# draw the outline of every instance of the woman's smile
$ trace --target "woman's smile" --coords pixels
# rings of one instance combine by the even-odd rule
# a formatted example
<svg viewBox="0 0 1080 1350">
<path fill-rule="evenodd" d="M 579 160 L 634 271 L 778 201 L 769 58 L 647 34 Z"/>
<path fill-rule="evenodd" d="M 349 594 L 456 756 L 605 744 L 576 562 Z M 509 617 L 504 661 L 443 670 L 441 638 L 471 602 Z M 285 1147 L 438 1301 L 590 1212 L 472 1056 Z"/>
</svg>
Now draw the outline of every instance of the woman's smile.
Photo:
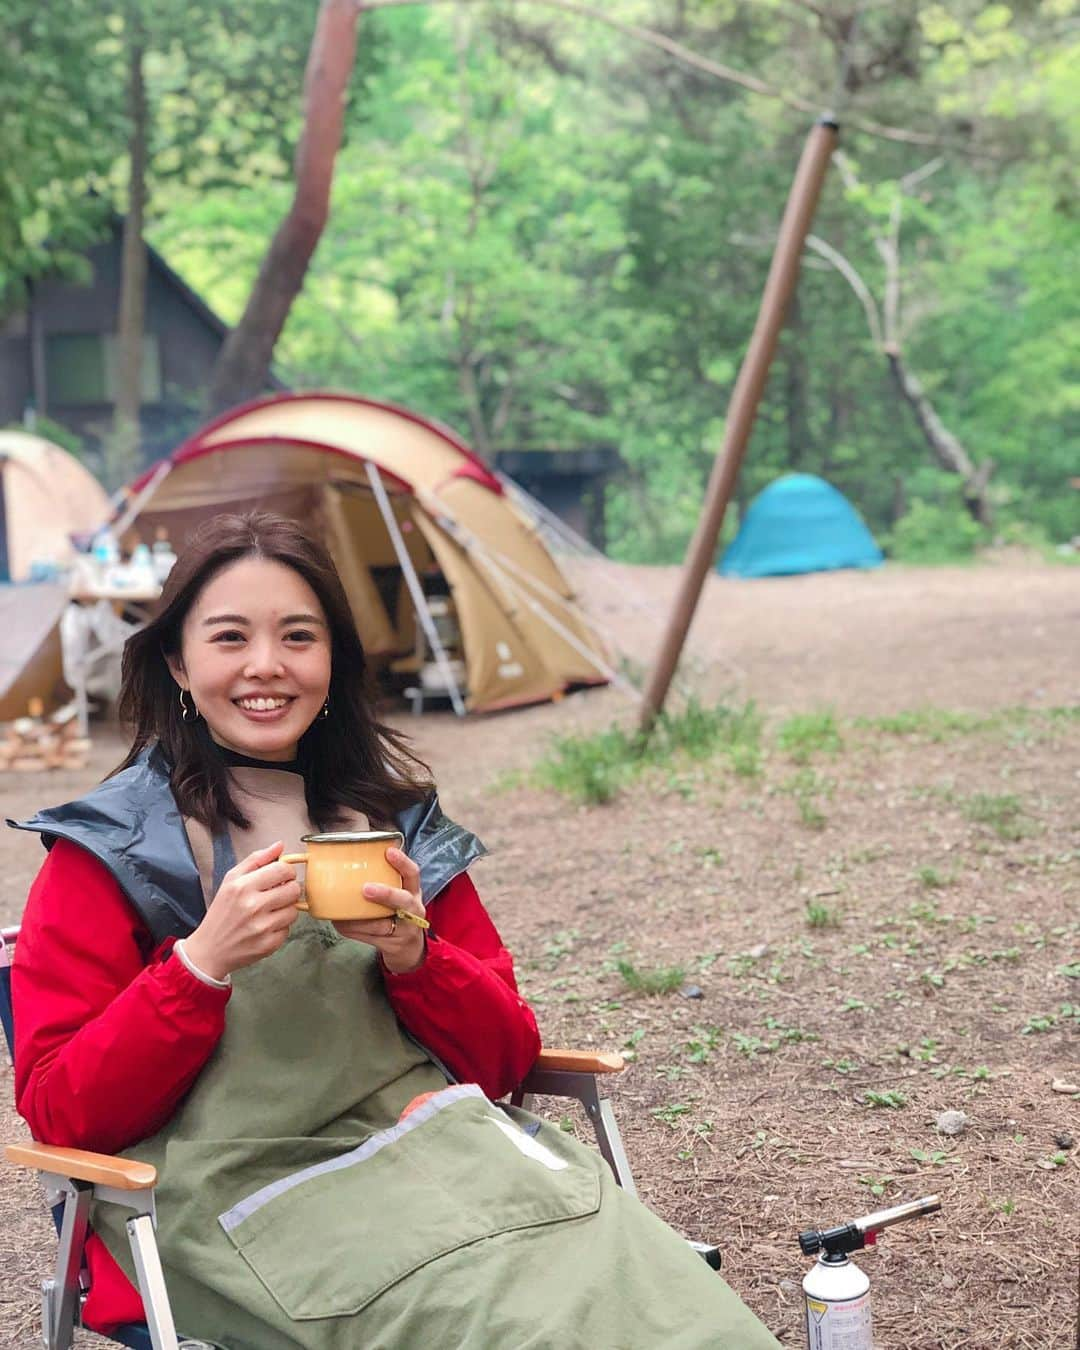
<svg viewBox="0 0 1080 1350">
<path fill-rule="evenodd" d="M 293 696 L 267 695 L 255 695 L 253 696 L 242 696 L 233 700 L 234 705 L 247 715 L 258 721 L 273 720 L 282 716 L 294 701 Z"/>
</svg>

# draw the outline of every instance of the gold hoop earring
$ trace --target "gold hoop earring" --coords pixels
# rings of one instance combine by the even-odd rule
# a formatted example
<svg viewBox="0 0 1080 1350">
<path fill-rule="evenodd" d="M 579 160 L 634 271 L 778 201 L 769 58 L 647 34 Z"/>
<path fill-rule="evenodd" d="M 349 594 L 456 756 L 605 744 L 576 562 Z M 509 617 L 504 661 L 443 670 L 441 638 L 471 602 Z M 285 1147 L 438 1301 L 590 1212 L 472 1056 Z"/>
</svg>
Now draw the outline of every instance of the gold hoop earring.
<svg viewBox="0 0 1080 1350">
<path fill-rule="evenodd" d="M 184 723 L 191 723 L 197 720 L 199 715 L 198 710 L 193 701 L 190 708 L 185 702 L 185 691 L 182 687 L 179 691 L 179 704 L 181 711 L 181 718 Z"/>
</svg>

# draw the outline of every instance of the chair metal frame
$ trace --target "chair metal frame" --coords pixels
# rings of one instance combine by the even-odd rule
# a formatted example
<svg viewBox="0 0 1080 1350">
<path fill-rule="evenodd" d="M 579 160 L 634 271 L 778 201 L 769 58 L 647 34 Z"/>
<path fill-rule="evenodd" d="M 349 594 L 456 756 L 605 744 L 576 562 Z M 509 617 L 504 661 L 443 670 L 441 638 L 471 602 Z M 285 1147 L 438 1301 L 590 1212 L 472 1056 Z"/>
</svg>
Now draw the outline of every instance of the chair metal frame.
<svg viewBox="0 0 1080 1350">
<path fill-rule="evenodd" d="M 45 1350 L 70 1350 L 86 1290 L 83 1259 L 92 1202 L 115 1204 L 132 1211 L 126 1223 L 146 1324 L 117 1328 L 111 1338 L 123 1345 L 156 1350 L 193 1350 L 201 1342 L 184 1342 L 175 1328 L 156 1241 L 155 1169 L 149 1165 L 86 1151 L 30 1143 L 6 1145 L 7 1161 L 38 1171 L 58 1229 L 59 1243 L 53 1276 L 42 1282 L 42 1345 Z M 599 1077 L 623 1071 L 624 1063 L 620 1055 L 573 1050 L 544 1050 L 525 1080 L 511 1093 L 511 1104 L 530 1110 L 537 1094 L 579 1100 L 595 1132 L 598 1147 L 620 1187 L 636 1196 L 636 1188 L 609 1098 L 600 1094 Z M 10 992 L 10 963 L 18 927 L 0 929 L 0 1018 L 13 1060 L 14 1039 Z M 713 1267 L 719 1269 L 718 1249 L 691 1242 Z"/>
</svg>

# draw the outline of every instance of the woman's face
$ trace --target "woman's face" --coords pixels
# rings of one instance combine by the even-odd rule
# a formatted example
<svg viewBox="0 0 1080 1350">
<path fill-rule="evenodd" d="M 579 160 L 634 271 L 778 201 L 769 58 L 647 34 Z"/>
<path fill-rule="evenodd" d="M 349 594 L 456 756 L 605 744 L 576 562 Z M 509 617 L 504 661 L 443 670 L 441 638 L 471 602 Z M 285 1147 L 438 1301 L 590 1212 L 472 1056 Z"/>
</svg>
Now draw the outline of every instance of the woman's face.
<svg viewBox="0 0 1080 1350">
<path fill-rule="evenodd" d="M 222 746 L 253 758 L 285 762 L 295 758 L 299 739 L 320 712 L 328 694 L 331 671 L 331 635 L 323 608 L 309 584 L 294 569 L 275 561 L 252 557 L 237 561 L 218 572 L 203 588 L 186 616 L 182 629 L 180 656 L 167 658 L 172 675 L 205 720 L 213 739 Z"/>
</svg>

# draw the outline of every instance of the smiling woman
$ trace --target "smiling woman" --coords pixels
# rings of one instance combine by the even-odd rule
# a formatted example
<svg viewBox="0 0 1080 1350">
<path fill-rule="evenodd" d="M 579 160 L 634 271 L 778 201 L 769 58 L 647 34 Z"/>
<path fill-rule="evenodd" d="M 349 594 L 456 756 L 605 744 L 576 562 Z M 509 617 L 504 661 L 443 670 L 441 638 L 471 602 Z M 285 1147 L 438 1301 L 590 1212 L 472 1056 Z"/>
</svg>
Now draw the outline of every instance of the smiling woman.
<svg viewBox="0 0 1080 1350">
<path fill-rule="evenodd" d="M 126 645 L 121 709 L 135 732 L 125 764 L 83 800 L 40 812 L 24 824 L 53 844 L 28 900 L 13 977 L 17 1105 L 40 1142 L 134 1155 L 157 1168 L 158 1244 L 176 1320 L 188 1337 L 263 1350 L 349 1350 L 358 1344 L 467 1350 L 532 1343 L 542 1325 L 546 1344 L 714 1350 L 775 1350 L 777 1343 L 684 1242 L 617 1186 L 604 1160 L 552 1124 L 493 1105 L 527 1074 L 540 1048 L 534 1016 L 517 991 L 512 960 L 467 874 L 484 846 L 441 813 L 433 788 L 401 738 L 376 721 L 353 614 L 329 555 L 292 520 L 261 514 L 214 517 L 191 538 L 168 577 L 159 615 Z M 302 909 L 294 849 L 328 831 L 384 845 L 389 877 L 336 883 L 381 910 L 323 922 Z M 94 1210 L 85 1325 L 106 1330 L 141 1317 L 123 1218 Z"/>
<path fill-rule="evenodd" d="M 202 716 L 215 743 L 241 754 L 270 761 L 295 760 L 301 737 L 327 703 L 331 672 L 331 643 L 328 623 L 317 595 L 300 573 L 278 561 L 252 555 L 226 566 L 203 587 L 182 623 L 179 649 L 165 658 L 180 690 L 190 695 L 194 714 Z"/>
</svg>

